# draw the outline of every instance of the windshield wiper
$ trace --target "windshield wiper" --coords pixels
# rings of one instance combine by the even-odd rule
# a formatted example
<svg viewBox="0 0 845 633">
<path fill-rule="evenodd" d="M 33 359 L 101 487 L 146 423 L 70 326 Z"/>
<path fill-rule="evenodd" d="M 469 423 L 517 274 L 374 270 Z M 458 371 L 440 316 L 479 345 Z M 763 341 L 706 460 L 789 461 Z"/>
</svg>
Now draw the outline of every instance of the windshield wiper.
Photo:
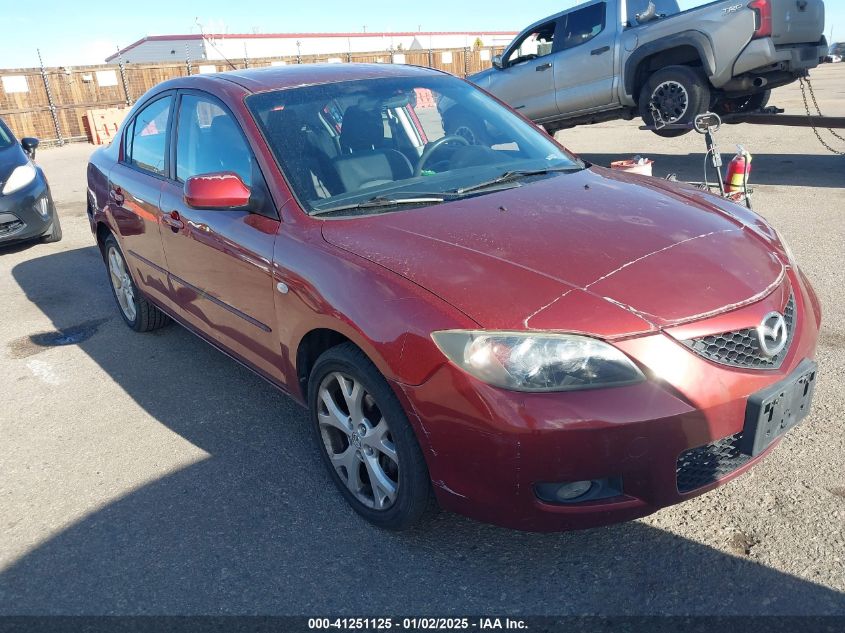
<svg viewBox="0 0 845 633">
<path fill-rule="evenodd" d="M 351 210 L 374 209 L 405 205 L 421 205 L 438 204 L 444 202 L 444 198 L 440 197 L 393 198 L 389 198 L 384 196 L 377 196 L 363 202 L 317 209 L 311 213 L 312 217 L 326 214 Z"/>
<path fill-rule="evenodd" d="M 551 173 L 580 171 L 582 168 L 575 166 L 567 166 L 569 167 L 550 168 L 531 170 L 514 170 L 508 171 L 493 179 L 473 185 L 455 190 L 454 193 L 459 194 L 465 194 L 489 188 L 501 184 L 511 182 L 528 177 L 544 175 Z"/>
</svg>

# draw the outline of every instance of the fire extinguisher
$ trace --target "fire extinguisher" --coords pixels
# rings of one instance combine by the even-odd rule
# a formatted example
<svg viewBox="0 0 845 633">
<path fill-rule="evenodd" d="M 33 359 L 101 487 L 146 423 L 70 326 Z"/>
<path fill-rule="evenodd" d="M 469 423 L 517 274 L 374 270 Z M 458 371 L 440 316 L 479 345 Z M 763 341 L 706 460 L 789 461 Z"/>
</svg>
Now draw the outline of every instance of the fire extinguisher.
<svg viewBox="0 0 845 633">
<path fill-rule="evenodd" d="M 725 187 L 727 193 L 741 192 L 746 190 L 751 169 L 752 156 L 741 145 L 737 145 L 737 153 L 728 165 L 725 181 Z"/>
</svg>

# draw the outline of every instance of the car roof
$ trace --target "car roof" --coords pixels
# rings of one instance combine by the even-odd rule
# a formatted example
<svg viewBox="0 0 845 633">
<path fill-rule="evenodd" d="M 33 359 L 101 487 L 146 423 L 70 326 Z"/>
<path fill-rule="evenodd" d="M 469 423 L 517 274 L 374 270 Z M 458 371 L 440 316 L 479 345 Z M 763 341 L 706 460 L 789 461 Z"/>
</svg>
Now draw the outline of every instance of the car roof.
<svg viewBox="0 0 845 633">
<path fill-rule="evenodd" d="M 444 74 L 440 71 L 416 66 L 387 64 L 326 63 L 322 64 L 301 64 L 262 68 L 237 70 L 226 72 L 185 77 L 167 84 L 178 83 L 178 87 L 189 87 L 193 85 L 207 84 L 207 80 L 225 81 L 239 85 L 247 91 L 253 93 L 338 82 L 395 77 L 436 76 Z"/>
</svg>

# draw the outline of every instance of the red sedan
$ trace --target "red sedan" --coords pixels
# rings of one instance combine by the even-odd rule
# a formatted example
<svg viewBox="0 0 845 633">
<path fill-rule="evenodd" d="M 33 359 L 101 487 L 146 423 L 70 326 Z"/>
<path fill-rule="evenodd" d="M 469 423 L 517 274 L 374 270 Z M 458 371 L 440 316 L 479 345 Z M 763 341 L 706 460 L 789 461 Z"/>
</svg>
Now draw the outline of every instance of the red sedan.
<svg viewBox="0 0 845 633">
<path fill-rule="evenodd" d="M 115 143 L 95 153 L 88 168 L 89 216 L 121 314 L 129 327 L 143 333 L 175 320 L 308 407 L 321 457 L 345 499 L 364 517 L 383 528 L 402 529 L 420 520 L 434 496 L 442 508 L 513 528 L 542 531 L 574 529 L 633 519 L 710 490 L 759 462 L 808 413 L 816 378 L 815 351 L 821 315 L 818 299 L 783 240 L 758 214 L 687 186 L 617 173 L 584 163 L 514 111 L 462 80 L 434 71 L 404 66 L 308 65 L 183 78 L 163 83 L 138 100 Z M 449 124 L 450 119 L 476 121 L 473 133 Z"/>
</svg>

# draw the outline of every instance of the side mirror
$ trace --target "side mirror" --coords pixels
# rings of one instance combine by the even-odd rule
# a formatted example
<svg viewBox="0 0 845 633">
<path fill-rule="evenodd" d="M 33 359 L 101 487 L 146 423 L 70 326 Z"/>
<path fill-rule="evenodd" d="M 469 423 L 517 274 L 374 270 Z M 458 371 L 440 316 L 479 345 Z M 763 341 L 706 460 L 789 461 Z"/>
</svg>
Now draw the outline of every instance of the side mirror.
<svg viewBox="0 0 845 633">
<path fill-rule="evenodd" d="M 22 147 L 29 157 L 34 160 L 37 149 L 39 145 L 39 139 L 32 137 L 26 137 L 21 139 L 20 143 Z"/>
<path fill-rule="evenodd" d="M 184 186 L 184 201 L 190 207 L 200 209 L 231 209 L 247 207 L 250 202 L 251 192 L 238 175 L 231 172 L 222 172 L 210 174 L 198 175 L 187 179 Z"/>
<path fill-rule="evenodd" d="M 492 63 L 493 67 L 501 71 L 504 67 L 503 59 L 502 55 L 495 55 L 492 59 Z"/>
</svg>

